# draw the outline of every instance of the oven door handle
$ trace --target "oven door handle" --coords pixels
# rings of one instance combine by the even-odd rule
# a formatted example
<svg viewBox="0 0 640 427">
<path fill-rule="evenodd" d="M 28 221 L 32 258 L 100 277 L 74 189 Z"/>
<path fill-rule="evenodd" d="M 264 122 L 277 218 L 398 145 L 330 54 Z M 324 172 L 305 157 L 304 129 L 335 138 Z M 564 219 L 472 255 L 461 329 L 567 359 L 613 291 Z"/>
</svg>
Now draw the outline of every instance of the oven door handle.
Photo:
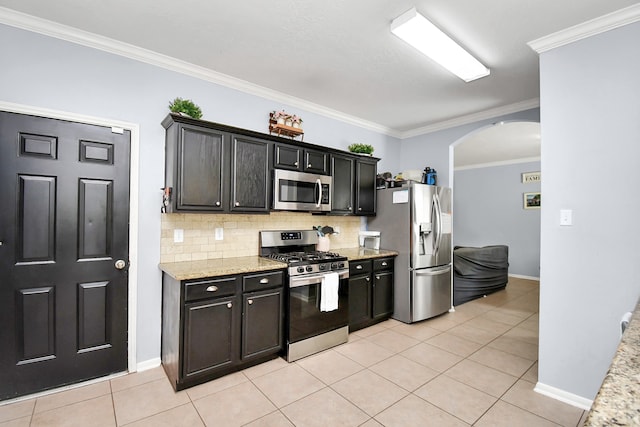
<svg viewBox="0 0 640 427">
<path fill-rule="evenodd" d="M 316 186 L 318 193 L 317 201 L 316 206 L 317 207 L 319 208 L 321 206 L 322 196 L 322 184 L 320 179 L 318 178 L 316 181 Z"/>
<path fill-rule="evenodd" d="M 289 284 L 289 288 L 293 288 L 298 287 L 321 283 L 323 277 L 328 273 L 322 273 L 318 274 L 309 275 L 294 277 L 290 278 Z M 349 270 L 341 270 L 335 272 L 339 274 L 339 279 L 345 279 L 349 277 Z"/>
</svg>

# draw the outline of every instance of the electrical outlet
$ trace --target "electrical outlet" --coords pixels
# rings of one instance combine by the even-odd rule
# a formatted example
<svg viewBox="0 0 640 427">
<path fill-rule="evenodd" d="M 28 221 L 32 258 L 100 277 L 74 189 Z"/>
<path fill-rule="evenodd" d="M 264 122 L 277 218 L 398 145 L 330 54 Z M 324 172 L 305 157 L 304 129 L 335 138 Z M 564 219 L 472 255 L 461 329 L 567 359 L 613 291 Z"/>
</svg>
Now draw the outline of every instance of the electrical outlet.
<svg viewBox="0 0 640 427">
<path fill-rule="evenodd" d="M 223 240 L 223 228 L 215 228 L 215 240 Z"/>
<path fill-rule="evenodd" d="M 182 229 L 174 229 L 174 243 L 180 243 L 184 242 L 184 230 Z"/>
<path fill-rule="evenodd" d="M 572 226 L 572 210 L 570 209 L 561 209 L 560 212 L 560 225 L 563 226 Z"/>
</svg>

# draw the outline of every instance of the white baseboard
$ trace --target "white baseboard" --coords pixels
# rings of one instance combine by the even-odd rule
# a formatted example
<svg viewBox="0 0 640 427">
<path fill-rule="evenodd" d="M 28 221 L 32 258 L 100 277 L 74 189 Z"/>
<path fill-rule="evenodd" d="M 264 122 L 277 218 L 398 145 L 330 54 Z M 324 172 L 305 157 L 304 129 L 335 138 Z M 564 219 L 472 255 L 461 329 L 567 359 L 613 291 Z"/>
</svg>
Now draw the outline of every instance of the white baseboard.
<svg viewBox="0 0 640 427">
<path fill-rule="evenodd" d="M 535 391 L 546 396 L 560 401 L 579 408 L 584 410 L 588 410 L 591 408 L 593 401 L 582 397 L 557 388 L 538 382 L 534 388 L 534 392 Z"/>
<path fill-rule="evenodd" d="M 144 361 L 137 364 L 137 372 L 140 372 L 155 368 L 156 367 L 161 365 L 161 360 L 158 356 L 158 358 L 155 358 Z"/>
<path fill-rule="evenodd" d="M 520 279 L 533 280 L 539 281 L 541 279 L 538 277 L 528 276 L 524 275 L 514 274 L 508 274 L 509 277 L 520 278 Z"/>
</svg>

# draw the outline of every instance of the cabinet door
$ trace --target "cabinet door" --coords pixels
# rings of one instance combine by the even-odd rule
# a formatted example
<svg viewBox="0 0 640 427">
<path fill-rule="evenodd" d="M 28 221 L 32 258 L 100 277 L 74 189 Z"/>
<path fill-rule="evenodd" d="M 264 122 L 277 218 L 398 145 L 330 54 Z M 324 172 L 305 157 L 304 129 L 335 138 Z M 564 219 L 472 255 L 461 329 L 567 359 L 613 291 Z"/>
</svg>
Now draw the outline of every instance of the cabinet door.
<svg viewBox="0 0 640 427">
<path fill-rule="evenodd" d="M 333 189 L 332 198 L 332 213 L 345 214 L 352 214 L 354 203 L 354 159 L 333 155 L 331 161 L 331 174 L 333 178 L 332 189 Z"/>
<path fill-rule="evenodd" d="M 179 131 L 178 142 L 178 176 L 176 193 L 178 210 L 192 210 L 215 211 L 224 210 L 223 189 L 223 181 L 226 139 L 229 138 L 227 134 L 203 128 L 182 125 Z"/>
<path fill-rule="evenodd" d="M 304 150 L 304 171 L 310 173 L 315 173 L 319 174 L 328 175 L 329 173 L 329 156 L 327 152 L 316 151 L 312 150 Z"/>
<path fill-rule="evenodd" d="M 232 170 L 231 193 L 232 200 L 231 211 L 268 212 L 269 188 L 270 181 L 269 156 L 269 145 L 266 141 L 235 135 L 232 138 Z"/>
<path fill-rule="evenodd" d="M 356 214 L 361 215 L 374 215 L 376 211 L 376 183 L 377 165 L 374 161 L 374 163 L 357 160 L 356 163 L 356 172 L 357 190 L 356 194 L 357 204 L 357 209 Z"/>
<path fill-rule="evenodd" d="M 292 170 L 302 171 L 302 148 L 281 144 L 276 144 L 275 148 L 274 165 L 276 168 Z"/>
<path fill-rule="evenodd" d="M 244 360 L 265 355 L 271 353 L 276 353 L 281 350 L 283 342 L 283 287 L 269 290 L 243 294 L 242 353 L 242 359 Z"/>
<path fill-rule="evenodd" d="M 364 322 L 368 322 L 371 318 L 371 279 L 370 275 L 363 275 L 359 276 L 352 276 L 349 280 L 349 324 L 350 330 L 355 330 L 358 326 Z"/>
<path fill-rule="evenodd" d="M 373 312 L 372 315 L 374 319 L 390 316 L 393 312 L 393 272 L 389 271 L 382 272 L 375 272 L 373 275 L 373 295 L 372 308 Z"/>
<path fill-rule="evenodd" d="M 183 374 L 184 378 L 205 374 L 214 370 L 232 365 L 237 362 L 238 354 L 239 309 L 236 296 L 198 302 L 185 305 L 184 321 Z"/>
</svg>

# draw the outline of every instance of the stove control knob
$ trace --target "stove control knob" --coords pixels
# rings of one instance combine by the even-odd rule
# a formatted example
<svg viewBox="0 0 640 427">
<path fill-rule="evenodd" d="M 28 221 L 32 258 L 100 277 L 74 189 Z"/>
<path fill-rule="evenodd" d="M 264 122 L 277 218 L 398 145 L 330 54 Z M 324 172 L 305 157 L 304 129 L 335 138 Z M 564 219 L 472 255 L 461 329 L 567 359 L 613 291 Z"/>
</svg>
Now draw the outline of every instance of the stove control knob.
<svg viewBox="0 0 640 427">
<path fill-rule="evenodd" d="M 331 269 L 334 270 L 339 268 L 338 263 L 332 263 L 331 265 Z"/>
<path fill-rule="evenodd" d="M 309 265 L 309 266 L 306 267 L 306 271 L 308 272 L 312 272 L 313 271 L 313 267 Z"/>
<path fill-rule="evenodd" d="M 326 264 L 320 264 L 319 266 L 319 270 L 321 271 L 326 270 L 327 266 Z"/>
<path fill-rule="evenodd" d="M 304 267 L 298 267 L 297 270 L 298 273 L 304 273 L 305 270 Z"/>
<path fill-rule="evenodd" d="M 346 265 L 342 262 L 339 263 L 339 268 L 344 268 L 345 266 Z"/>
</svg>

